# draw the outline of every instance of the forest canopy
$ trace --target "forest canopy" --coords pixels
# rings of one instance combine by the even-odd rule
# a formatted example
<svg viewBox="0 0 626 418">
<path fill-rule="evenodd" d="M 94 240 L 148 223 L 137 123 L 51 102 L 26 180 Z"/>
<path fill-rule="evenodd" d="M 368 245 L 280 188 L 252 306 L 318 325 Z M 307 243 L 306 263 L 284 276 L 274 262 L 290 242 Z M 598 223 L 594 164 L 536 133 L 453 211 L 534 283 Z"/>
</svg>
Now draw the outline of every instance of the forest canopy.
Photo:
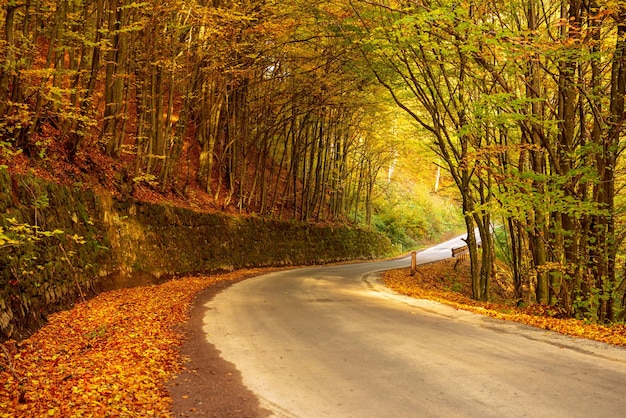
<svg viewBox="0 0 626 418">
<path fill-rule="evenodd" d="M 114 172 L 97 176 L 125 191 L 153 191 L 173 194 L 176 199 L 225 210 L 310 221 L 372 223 L 378 209 L 374 207 L 374 198 L 384 192 L 386 171 L 398 158 L 399 139 L 394 134 L 395 118 L 374 79 L 359 63 L 358 50 L 343 37 L 337 23 L 346 11 L 331 2 L 208 1 L 138 2 L 128 0 L 40 0 L 32 1 L 10 1 L 0 10 L 4 33 L 0 45 L 0 144 L 5 158 L 27 157 L 49 166 L 63 160 L 77 178 L 85 171 Z M 406 245 L 415 245 L 415 239 L 443 232 L 454 219 L 454 215 L 436 221 L 442 228 L 404 236 Z M 439 217 L 433 209 L 429 216 Z"/>
<path fill-rule="evenodd" d="M 426 0 L 257 1 L 193 0 L 138 2 L 127 0 L 10 0 L 0 11 L 3 30 L 0 46 L 0 143 L 4 162 L 27 158 L 51 167 L 62 162 L 76 171 L 113 172 L 103 178 L 125 192 L 153 190 L 191 203 L 206 195 L 205 203 L 226 210 L 318 222 L 352 222 L 374 225 L 406 247 L 455 227 L 453 206 L 461 206 L 471 261 L 474 298 L 488 299 L 498 263 L 508 266 L 517 299 L 554 306 L 563 315 L 598 321 L 624 320 L 623 193 L 622 131 L 626 85 L 626 2 L 587 0 L 474 1 Z"/>
<path fill-rule="evenodd" d="M 479 230 L 479 241 L 469 234 L 468 244 L 472 261 L 473 294 L 476 299 L 489 299 L 489 283 L 494 277 L 496 250 L 509 263 L 518 297 L 532 296 L 534 301 L 555 306 L 564 315 L 609 322 L 624 315 L 624 267 L 620 250 L 623 239 L 621 190 L 623 165 L 620 159 L 623 150 L 624 96 L 626 89 L 626 2 L 620 1 L 571 0 L 491 1 L 441 1 L 381 2 L 351 1 L 353 15 L 352 36 L 361 46 L 364 61 L 397 103 L 429 136 L 460 190 L 467 231 Z"/>
</svg>

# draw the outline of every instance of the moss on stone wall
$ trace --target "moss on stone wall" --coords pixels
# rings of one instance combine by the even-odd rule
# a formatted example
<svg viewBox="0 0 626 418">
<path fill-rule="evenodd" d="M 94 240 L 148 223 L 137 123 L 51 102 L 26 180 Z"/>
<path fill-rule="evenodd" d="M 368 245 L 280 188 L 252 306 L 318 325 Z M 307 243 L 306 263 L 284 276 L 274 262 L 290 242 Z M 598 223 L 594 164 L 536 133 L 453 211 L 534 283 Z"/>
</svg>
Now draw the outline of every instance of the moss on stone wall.
<svg viewBox="0 0 626 418">
<path fill-rule="evenodd" d="M 20 336 L 44 321 L 48 313 L 71 306 L 81 294 L 87 296 L 96 290 L 98 271 L 113 267 L 108 265 L 110 253 L 106 234 L 103 234 L 102 224 L 98 222 L 98 197 L 91 191 L 74 190 L 30 176 L 10 176 L 0 169 L 0 184 L 3 192 L 0 198 L 0 226 L 11 241 L 0 245 L 0 338 Z"/>
<path fill-rule="evenodd" d="M 389 240 L 372 231 L 339 226 L 320 226 L 255 217 L 234 217 L 222 213 L 208 214 L 169 206 L 117 200 L 108 195 L 60 185 L 29 176 L 12 176 L 0 169 L 0 225 L 6 234 L 17 238 L 16 225 L 36 226 L 30 233 L 19 237 L 19 243 L 5 244 L 0 254 L 0 339 L 23 337 L 44 322 L 47 314 L 70 306 L 84 294 L 88 297 L 98 291 L 128 286 L 156 283 L 173 275 L 201 273 L 250 267 L 317 264 L 344 260 L 380 257 L 392 252 Z"/>
</svg>

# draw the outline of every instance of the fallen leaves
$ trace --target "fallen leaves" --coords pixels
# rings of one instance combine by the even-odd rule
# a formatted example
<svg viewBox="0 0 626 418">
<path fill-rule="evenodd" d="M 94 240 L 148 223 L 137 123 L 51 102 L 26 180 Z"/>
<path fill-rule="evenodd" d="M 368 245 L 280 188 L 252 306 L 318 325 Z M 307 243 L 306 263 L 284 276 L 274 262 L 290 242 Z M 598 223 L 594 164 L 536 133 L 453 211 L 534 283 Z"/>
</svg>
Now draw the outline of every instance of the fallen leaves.
<svg viewBox="0 0 626 418">
<path fill-rule="evenodd" d="M 410 276 L 410 269 L 403 269 L 384 272 L 382 279 L 385 285 L 399 293 L 413 297 L 432 300 L 452 306 L 456 308 L 510 321 L 514 321 L 548 330 L 552 330 L 567 335 L 585 338 L 620 346 L 626 346 L 626 324 L 616 324 L 609 326 L 598 324 L 589 324 L 579 320 L 569 318 L 565 319 L 553 317 L 546 307 L 534 305 L 524 308 L 519 308 L 506 302 L 502 295 L 498 295 L 501 302 L 482 302 L 471 299 L 471 291 L 468 268 L 462 267 L 457 271 L 453 269 L 454 260 L 448 260 L 440 262 L 419 266 L 416 275 Z"/>
<path fill-rule="evenodd" d="M 261 272 L 263 270 L 248 270 L 206 277 L 191 277 L 172 280 L 161 285 L 116 290 L 102 294 L 69 310 L 51 316 L 47 325 L 28 339 L 21 342 L 10 341 L 0 346 L 0 417 L 22 417 L 45 416 L 69 417 L 80 416 L 168 416 L 171 400 L 164 386 L 168 379 L 181 370 L 182 364 L 178 349 L 184 337 L 176 328 L 187 321 L 192 300 L 198 292 L 219 282 L 233 280 Z"/>
<path fill-rule="evenodd" d="M 50 316 L 48 325 L 27 340 L 20 342 L 11 341 L 0 345 L 0 417 L 151 416 L 168 416 L 171 400 L 165 388 L 166 382 L 183 367 L 178 349 L 184 337 L 176 328 L 187 321 L 190 306 L 194 297 L 199 291 L 219 282 L 234 280 L 267 270 L 246 270 L 215 276 L 175 279 L 161 285 L 125 289 L 104 293 L 69 310 Z M 626 326 L 620 325 L 609 327 L 575 320 L 551 318 L 546 311 L 531 307 L 522 309 L 502 303 L 485 303 L 471 300 L 466 270 L 453 270 L 453 261 L 419 267 L 418 275 L 411 277 L 408 269 L 387 272 L 384 276 L 384 283 L 402 294 L 434 300 L 477 313 L 520 322 L 570 335 L 626 346 Z"/>
</svg>

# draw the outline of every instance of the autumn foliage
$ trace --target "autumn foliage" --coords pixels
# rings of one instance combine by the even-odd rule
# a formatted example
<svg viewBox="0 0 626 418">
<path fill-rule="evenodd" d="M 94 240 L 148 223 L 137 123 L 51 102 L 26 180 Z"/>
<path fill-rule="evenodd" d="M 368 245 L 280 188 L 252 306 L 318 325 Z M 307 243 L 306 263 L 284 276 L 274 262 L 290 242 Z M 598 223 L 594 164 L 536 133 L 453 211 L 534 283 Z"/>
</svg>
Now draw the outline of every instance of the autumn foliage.
<svg viewBox="0 0 626 418">
<path fill-rule="evenodd" d="M 370 195 L 363 192 L 367 183 L 374 181 L 384 154 L 388 160 L 395 150 L 379 139 L 370 126 L 381 119 L 366 86 L 373 86 L 372 78 L 351 68 L 350 48 L 338 41 L 336 31 L 323 16 L 334 16 L 332 2 L 237 2 L 226 0 L 177 2 L 150 2 L 116 1 L 68 2 L 44 0 L 34 4 L 11 1 L 0 6 L 0 118 L 0 166 L 12 167 L 16 158 L 27 158 L 32 166 L 56 167 L 58 161 L 80 168 L 78 175 L 91 174 L 98 184 L 141 198 L 156 192 L 181 200 L 200 203 L 203 210 L 228 210 L 304 220 L 344 221 L 348 215 L 364 214 L 363 205 L 371 203 Z M 107 166 L 116 169 L 111 177 Z M 62 168 L 58 176 L 71 169 Z"/>
<path fill-rule="evenodd" d="M 179 326 L 187 320 L 192 300 L 199 291 L 220 282 L 240 279 L 265 270 L 245 270 L 221 275 L 175 279 L 160 285 L 117 290 L 102 294 L 69 310 L 50 316 L 48 325 L 25 341 L 20 342 L 10 341 L 0 346 L 0 417 L 67 416 L 169 416 L 171 400 L 165 388 L 166 382 L 182 369 L 183 365 L 178 349 L 184 338 Z M 383 280 L 388 287 L 406 295 L 434 300 L 462 309 L 502 319 L 515 321 L 566 334 L 626 347 L 626 325 L 603 326 L 570 319 L 559 319 L 558 313 L 538 305 L 518 307 L 505 302 L 506 289 L 501 288 L 492 292 L 499 302 L 480 302 L 472 300 L 468 267 L 463 265 L 458 270 L 454 270 L 454 260 L 419 266 L 416 276 L 410 276 L 408 268 L 384 273 Z"/>
<path fill-rule="evenodd" d="M 518 301 L 513 302 L 508 298 L 506 286 L 500 285 L 494 285 L 493 300 L 489 302 L 477 301 L 471 298 L 471 285 L 468 265 L 461 265 L 458 269 L 454 268 L 455 260 L 451 259 L 440 262 L 418 266 L 416 275 L 410 276 L 410 268 L 385 272 L 382 279 L 386 286 L 402 294 L 417 298 L 432 300 L 452 306 L 458 309 L 466 310 L 500 319 L 522 323 L 543 329 L 556 331 L 562 334 L 590 339 L 615 345 L 626 346 L 626 325 L 622 324 L 605 325 L 569 318 L 556 308 L 535 304 L 527 305 Z"/>
<path fill-rule="evenodd" d="M 0 361 L 0 417 L 69 416 L 167 416 L 171 401 L 164 385 L 183 365 L 177 349 L 185 336 L 175 328 L 187 320 L 190 305 L 196 293 L 216 283 L 238 279 L 255 271 L 249 270 L 207 277 L 190 277 L 172 280 L 160 285 L 118 290 L 104 293 L 86 302 L 78 304 L 71 310 L 51 315 L 49 324 L 25 341 L 19 342 L 11 341 L 1 345 Z"/>
<path fill-rule="evenodd" d="M 626 278 L 623 272 L 624 191 L 623 130 L 626 106 L 626 10 L 624 2 L 546 1 L 505 2 L 440 0 L 435 2 L 373 2 L 364 0 L 349 2 L 356 17 L 351 41 L 360 46 L 367 64 L 398 105 L 422 129 L 422 137 L 431 141 L 461 196 L 471 261 L 472 295 L 477 300 L 488 300 L 497 260 L 508 259 L 517 298 L 529 298 L 547 306 L 559 306 L 566 316 L 604 323 L 626 320 Z"/>
</svg>

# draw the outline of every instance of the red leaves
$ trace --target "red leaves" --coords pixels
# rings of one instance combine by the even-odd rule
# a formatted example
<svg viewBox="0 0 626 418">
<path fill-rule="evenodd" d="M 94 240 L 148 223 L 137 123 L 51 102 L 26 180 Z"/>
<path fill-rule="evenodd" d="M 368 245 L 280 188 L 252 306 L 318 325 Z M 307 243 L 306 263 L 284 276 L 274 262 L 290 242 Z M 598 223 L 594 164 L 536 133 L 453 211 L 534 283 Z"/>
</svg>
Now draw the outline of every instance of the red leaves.
<svg viewBox="0 0 626 418">
<path fill-rule="evenodd" d="M 77 305 L 71 310 L 52 315 L 47 326 L 23 342 L 10 341 L 0 346 L 0 413 L 0 417 L 9 416 L 127 416 L 131 415 L 152 416 L 168 415 L 170 399 L 165 389 L 165 383 L 173 374 L 181 369 L 182 362 L 177 350 L 184 336 L 174 331 L 174 327 L 186 321 L 190 305 L 197 292 L 218 282 L 238 279 L 251 271 L 240 271 L 219 276 L 176 279 L 161 285 L 118 290 L 104 293 L 89 301 Z"/>
</svg>

